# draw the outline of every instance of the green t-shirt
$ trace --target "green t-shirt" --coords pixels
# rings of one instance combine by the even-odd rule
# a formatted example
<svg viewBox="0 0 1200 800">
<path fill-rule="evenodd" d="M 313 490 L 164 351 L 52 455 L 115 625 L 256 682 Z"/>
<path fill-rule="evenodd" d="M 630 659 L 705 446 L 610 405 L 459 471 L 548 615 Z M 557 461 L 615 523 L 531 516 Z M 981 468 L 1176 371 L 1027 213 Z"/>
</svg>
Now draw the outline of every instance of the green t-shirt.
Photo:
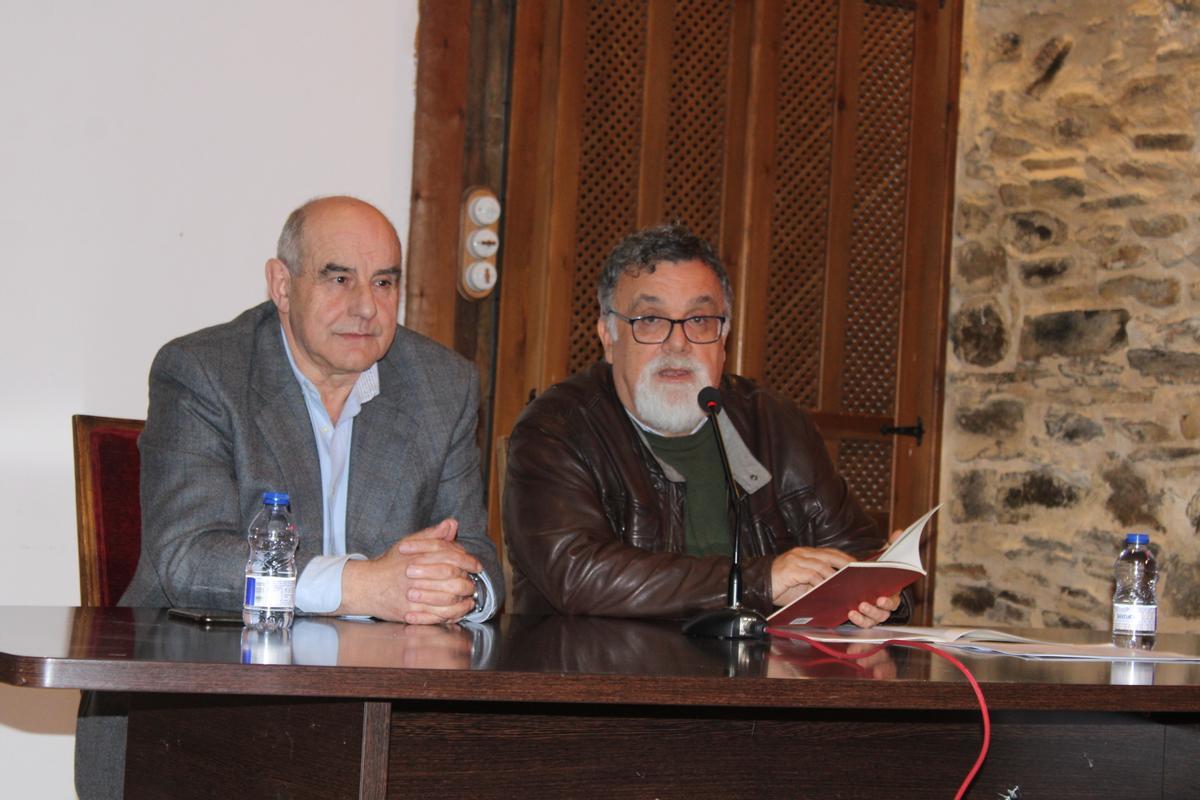
<svg viewBox="0 0 1200 800">
<path fill-rule="evenodd" d="M 686 482 L 685 511 L 685 537 L 687 554 L 699 556 L 730 554 L 731 540 L 728 494 L 718 448 L 709 425 L 705 424 L 696 432 L 687 436 L 665 437 L 646 431 L 646 438 L 655 454 L 682 474 Z"/>
</svg>

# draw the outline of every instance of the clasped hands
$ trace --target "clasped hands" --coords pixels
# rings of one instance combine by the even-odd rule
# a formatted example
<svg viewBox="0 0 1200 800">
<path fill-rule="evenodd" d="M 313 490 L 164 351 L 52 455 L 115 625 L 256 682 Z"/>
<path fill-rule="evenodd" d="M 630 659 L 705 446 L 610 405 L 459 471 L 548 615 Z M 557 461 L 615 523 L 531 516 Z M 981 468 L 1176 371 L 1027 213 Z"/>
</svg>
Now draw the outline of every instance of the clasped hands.
<svg viewBox="0 0 1200 800">
<path fill-rule="evenodd" d="M 796 547 L 781 554 L 772 561 L 771 572 L 772 600 L 777 607 L 782 607 L 792 602 L 845 565 L 855 560 L 845 552 L 831 548 Z M 848 620 L 860 628 L 869 628 L 885 622 L 900 605 L 900 594 L 876 598 L 875 603 L 861 602 L 857 609 L 848 609 Z M 894 540 L 903 531 L 895 531 L 889 539 Z"/>
<path fill-rule="evenodd" d="M 342 604 L 337 613 L 341 615 L 359 614 L 411 624 L 436 624 L 458 621 L 473 610 L 475 585 L 468 575 L 482 571 L 481 563 L 456 542 L 458 523 L 453 519 L 446 520 L 398 540 L 381 555 L 373 559 L 347 561 L 342 576 Z"/>
</svg>

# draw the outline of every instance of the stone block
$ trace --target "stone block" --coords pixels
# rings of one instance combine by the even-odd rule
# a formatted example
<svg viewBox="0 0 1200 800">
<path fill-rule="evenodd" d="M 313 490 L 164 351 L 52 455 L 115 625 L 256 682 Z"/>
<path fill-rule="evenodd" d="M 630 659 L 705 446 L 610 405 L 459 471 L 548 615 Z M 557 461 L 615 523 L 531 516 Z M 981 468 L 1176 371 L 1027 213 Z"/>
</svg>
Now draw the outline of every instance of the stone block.
<svg viewBox="0 0 1200 800">
<path fill-rule="evenodd" d="M 993 138 L 990 149 L 993 156 L 1006 157 L 1019 157 L 1027 154 L 1035 149 L 1035 145 L 1027 140 L 1011 136 L 998 134 Z"/>
<path fill-rule="evenodd" d="M 1164 530 L 1156 515 L 1162 503 L 1161 493 L 1152 492 L 1147 482 L 1133 467 L 1128 461 L 1123 460 L 1101 471 L 1101 476 L 1108 485 L 1110 493 L 1105 502 L 1105 507 L 1121 525 L 1126 527 L 1147 526 L 1159 530 Z"/>
<path fill-rule="evenodd" d="M 1057 611 L 1047 610 L 1043 609 L 1040 613 L 1041 622 L 1043 627 L 1050 628 L 1083 629 L 1092 629 L 1095 627 L 1094 622 L 1074 616 L 1069 616 Z"/>
<path fill-rule="evenodd" d="M 1098 254 L 1109 251 L 1122 242 L 1127 230 L 1123 224 L 1105 224 L 1081 226 L 1074 237 L 1074 242 L 1090 251 Z"/>
<path fill-rule="evenodd" d="M 1099 295 L 1106 300 L 1116 300 L 1133 299 L 1150 307 L 1163 308 L 1177 305 L 1180 294 L 1180 286 L 1178 281 L 1174 279 L 1153 280 L 1135 276 L 1123 276 L 1102 282 L 1099 288 Z"/>
<path fill-rule="evenodd" d="M 986 281 L 990 283 L 997 283 L 1005 280 L 1007 276 L 1007 255 L 1003 246 L 993 242 L 986 245 L 978 241 L 971 240 L 965 243 L 956 250 L 955 259 L 959 274 L 969 282 Z"/>
<path fill-rule="evenodd" d="M 974 616 L 981 615 L 995 607 L 996 601 L 996 596 L 993 590 L 985 586 L 966 586 L 959 589 L 952 594 L 950 602 L 952 606 Z"/>
<path fill-rule="evenodd" d="M 1019 268 L 1022 282 L 1033 289 L 1053 284 L 1069 271 L 1073 263 L 1070 258 L 1062 257 L 1020 263 Z"/>
<path fill-rule="evenodd" d="M 1021 253 L 1030 254 L 1038 252 L 1050 246 L 1060 244 L 1066 239 L 1067 227 L 1065 222 L 1049 214 L 1039 211 L 1023 211 L 1009 214 L 1006 218 L 1003 234 L 1008 242 Z"/>
<path fill-rule="evenodd" d="M 1138 244 L 1124 244 L 1113 247 L 1101 256 L 1100 267 L 1105 270 L 1113 271 L 1130 269 L 1141 265 L 1145 256 L 1149 252 L 1147 248 Z"/>
<path fill-rule="evenodd" d="M 1200 384 L 1200 353 L 1173 351 L 1151 348 L 1149 349 L 1132 349 L 1127 353 L 1130 366 L 1141 374 L 1165 384 Z"/>
<path fill-rule="evenodd" d="M 986 565 L 979 563 L 964 563 L 942 562 L 938 564 L 937 570 L 939 577 L 959 577 L 977 581 L 988 580 L 989 574 Z"/>
<path fill-rule="evenodd" d="M 955 355 L 965 363 L 982 367 L 993 366 L 1001 360 L 1007 351 L 1008 343 L 1007 329 L 998 312 L 990 305 L 980 307 L 964 309 L 955 313 L 951 320 L 951 341 Z"/>
<path fill-rule="evenodd" d="M 1194 316 L 1187 319 L 1181 320 L 1165 327 L 1163 332 L 1166 343 L 1171 343 L 1181 339 L 1188 340 L 1200 346 L 1200 316 Z"/>
<path fill-rule="evenodd" d="M 1200 561 L 1186 559 L 1175 552 L 1159 557 L 1161 573 L 1170 577 L 1165 581 L 1160 603 L 1164 601 L 1173 616 L 1189 620 L 1200 619 Z"/>
<path fill-rule="evenodd" d="M 983 470 L 972 470 L 955 474 L 953 478 L 954 494 L 951 509 L 951 515 L 955 522 L 991 521 L 995 516 L 995 509 L 991 499 L 990 485 L 995 476 L 994 472 Z"/>
<path fill-rule="evenodd" d="M 1106 210 L 1119 209 L 1135 206 L 1144 205 L 1146 201 L 1140 194 L 1121 194 L 1080 203 L 1079 209 L 1090 212 Z"/>
<path fill-rule="evenodd" d="M 1026 206 L 1030 204 L 1032 196 L 1030 187 L 1026 185 L 1010 184 L 1003 184 L 998 188 L 998 193 L 1002 204 L 1007 207 L 1015 207 Z"/>
<path fill-rule="evenodd" d="M 1134 454 L 1133 461 L 1137 462 L 1148 461 L 1171 462 L 1191 460 L 1200 454 L 1200 449 L 1193 447 L 1157 447 L 1139 451 Z"/>
<path fill-rule="evenodd" d="M 1067 508 L 1077 505 L 1081 498 L 1081 491 L 1070 483 L 1055 476 L 1046 470 L 1038 470 L 1004 476 L 1003 483 L 1008 485 L 1001 491 L 1001 507 L 1011 511 L 1019 511 L 1032 507 L 1051 509 Z"/>
<path fill-rule="evenodd" d="M 1135 148 L 1139 150 L 1158 150 L 1184 152 L 1192 150 L 1195 144 L 1195 137 L 1187 133 L 1150 133 L 1135 135 L 1133 141 Z"/>
<path fill-rule="evenodd" d="M 1188 47 L 1181 45 L 1172 43 L 1164 46 L 1156 53 L 1155 57 L 1157 62 L 1161 63 L 1185 61 L 1200 61 L 1200 44 Z"/>
<path fill-rule="evenodd" d="M 1135 421 L 1123 420 L 1116 422 L 1116 429 L 1127 438 L 1138 444 L 1161 442 L 1170 438 L 1170 434 L 1166 428 L 1157 422 L 1149 421 Z"/>
<path fill-rule="evenodd" d="M 976 408 L 960 408 L 955 415 L 955 421 L 958 427 L 966 433 L 996 438 L 1009 438 L 1018 433 L 1024 420 L 1024 406 L 1018 401 L 1011 399 L 996 399 Z"/>
<path fill-rule="evenodd" d="M 1034 58 L 1033 67 L 1037 74 L 1025 89 L 1026 94 L 1032 97 L 1040 97 L 1054 80 L 1071 52 L 1074 43 L 1067 37 L 1053 37 L 1045 43 Z"/>
<path fill-rule="evenodd" d="M 1167 238 L 1181 232 L 1187 228 L 1187 219 L 1183 215 L 1174 213 L 1167 213 L 1148 218 L 1131 218 L 1130 223 L 1133 230 L 1139 235 L 1146 238 Z"/>
<path fill-rule="evenodd" d="M 1073 565 L 1076 560 L 1074 549 L 1070 541 L 1044 536 L 1033 536 L 1027 535 L 1022 537 L 1022 556 L 1031 557 L 1043 563 L 1048 563 Z"/>
<path fill-rule="evenodd" d="M 1149 76 L 1136 78 L 1128 82 L 1119 101 L 1123 105 L 1161 105 L 1175 99 L 1170 96 L 1170 91 L 1175 82 L 1175 76 L 1167 74 L 1158 74 Z"/>
<path fill-rule="evenodd" d="M 1127 340 L 1126 326 L 1130 318 L 1129 312 L 1124 309 L 1084 310 L 1052 313 L 1025 319 L 1021 337 L 1020 352 L 1022 359 L 1036 359 L 1046 356 L 1088 356 L 1108 354 L 1126 346 Z"/>
<path fill-rule="evenodd" d="M 1200 403 L 1192 402 L 1187 409 L 1180 414 L 1179 421 L 1180 432 L 1184 439 L 1190 441 L 1194 441 L 1200 438 Z"/>
<path fill-rule="evenodd" d="M 958 202 L 958 211 L 957 215 L 958 221 L 957 230 L 960 235 L 965 236 L 978 233 L 984 231 L 991 223 L 994 212 L 994 205 L 987 201 L 982 201 L 963 199 Z"/>
<path fill-rule="evenodd" d="M 1104 434 L 1104 429 L 1101 424 L 1089 418 L 1074 412 L 1062 410 L 1050 410 L 1045 417 L 1045 429 L 1048 435 L 1056 440 L 1072 444 L 1078 444 L 1098 438 Z"/>
<path fill-rule="evenodd" d="M 1160 163 L 1134 160 L 1120 163 L 1115 168 L 1117 173 L 1122 176 L 1142 180 L 1149 180 L 1157 182 L 1173 182 L 1179 180 L 1181 176 L 1180 171 L 1176 168 Z"/>
<path fill-rule="evenodd" d="M 1200 488 L 1192 496 L 1187 505 L 1185 512 L 1193 533 L 1200 534 Z"/>
<path fill-rule="evenodd" d="M 1085 196 L 1086 190 L 1084 182 L 1078 178 L 1067 176 L 1061 176 L 1050 179 L 1032 181 L 1029 187 L 1032 201 L 1036 203 L 1047 201 L 1065 200 Z"/>
<path fill-rule="evenodd" d="M 1036 158 L 1026 159 L 1021 161 L 1021 166 L 1025 169 L 1032 172 L 1056 170 L 1078 166 L 1078 158 L 1067 156 L 1056 158 Z"/>
<path fill-rule="evenodd" d="M 1059 591 L 1061 596 L 1068 600 L 1071 605 L 1084 608 L 1094 608 L 1103 605 L 1110 599 L 1106 597 L 1102 600 L 1098 598 L 1090 591 L 1074 586 L 1060 586 Z"/>
<path fill-rule="evenodd" d="M 1087 119 L 1076 116 L 1066 116 L 1057 120 L 1052 129 L 1052 133 L 1055 143 L 1061 146 L 1075 145 L 1092 133 L 1092 126 Z"/>
<path fill-rule="evenodd" d="M 1179 236 L 1157 241 L 1151 249 L 1152 255 L 1151 260 L 1169 271 L 1179 267 L 1184 267 L 1196 263 L 1191 255 L 1185 252 L 1181 245 L 1186 237 Z"/>
</svg>

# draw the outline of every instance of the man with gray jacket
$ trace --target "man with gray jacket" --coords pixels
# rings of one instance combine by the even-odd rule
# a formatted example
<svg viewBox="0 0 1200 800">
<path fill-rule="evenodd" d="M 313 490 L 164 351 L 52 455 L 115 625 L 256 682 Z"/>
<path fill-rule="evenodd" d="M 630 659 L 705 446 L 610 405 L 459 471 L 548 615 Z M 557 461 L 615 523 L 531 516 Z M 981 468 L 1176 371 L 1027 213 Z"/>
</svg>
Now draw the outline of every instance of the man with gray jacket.
<svg viewBox="0 0 1200 800">
<path fill-rule="evenodd" d="M 265 270 L 269 300 L 226 323 L 173 340 L 160 350 L 151 368 L 147 424 L 140 439 L 142 538 L 139 565 L 121 605 L 241 608 L 247 529 L 265 491 L 287 491 L 299 534 L 297 608 L 308 613 L 369 616 L 414 624 L 487 620 L 496 611 L 505 589 L 495 549 L 488 538 L 475 433 L 480 395 L 474 366 L 445 347 L 397 326 L 401 248 L 394 228 L 377 208 L 351 197 L 325 197 L 308 202 L 290 215 Z M 125 733 L 119 697 L 86 694 L 77 731 L 76 784 L 81 798 L 121 796 Z"/>
<path fill-rule="evenodd" d="M 502 576 L 487 532 L 475 431 L 478 414 L 478 379 L 471 364 L 445 348 L 397 325 L 401 252 L 396 232 L 381 211 L 349 196 L 313 200 L 291 214 L 281 234 L 277 255 L 265 264 L 269 301 L 227 323 L 174 340 L 160 351 L 151 369 L 149 413 L 141 440 L 143 537 L 140 563 L 123 605 L 240 608 L 247 527 L 266 491 L 288 491 L 299 534 L 297 607 L 304 612 L 367 615 L 415 624 L 489 618 L 503 595 Z"/>
</svg>

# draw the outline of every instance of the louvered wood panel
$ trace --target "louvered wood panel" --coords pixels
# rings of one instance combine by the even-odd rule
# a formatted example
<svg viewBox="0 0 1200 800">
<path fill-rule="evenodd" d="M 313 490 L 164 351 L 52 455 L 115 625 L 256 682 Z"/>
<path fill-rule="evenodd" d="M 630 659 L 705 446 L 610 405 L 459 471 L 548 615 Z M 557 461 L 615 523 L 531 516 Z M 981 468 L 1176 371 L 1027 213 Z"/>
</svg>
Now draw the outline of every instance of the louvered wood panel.
<svg viewBox="0 0 1200 800">
<path fill-rule="evenodd" d="M 586 25 L 582 115 L 572 297 L 568 375 L 583 370 L 602 357 L 602 348 L 594 330 L 597 313 L 595 283 L 604 258 L 616 242 L 636 227 L 645 63 L 647 7 L 645 0 L 607 0 L 589 4 Z"/>
<path fill-rule="evenodd" d="M 859 115 L 855 133 L 855 163 L 848 285 L 849 295 L 843 367 L 843 410 L 863 414 L 891 415 L 895 406 L 896 372 L 902 268 L 903 264 L 914 35 L 914 12 L 901 6 L 867 4 L 864 9 L 859 91 Z"/>
<path fill-rule="evenodd" d="M 893 448 L 890 439 L 859 440 L 847 438 L 842 440 L 837 450 L 837 467 L 865 509 L 886 524 L 890 502 L 891 465 Z"/>
<path fill-rule="evenodd" d="M 670 47 L 670 70 L 662 221 L 682 221 L 696 233 L 715 243 L 719 240 L 727 120 L 729 109 L 728 84 L 730 34 L 733 16 L 733 3 L 710 0 L 680 0 L 675 2 Z M 657 159 L 660 154 L 645 152 L 644 158 Z"/>
<path fill-rule="evenodd" d="M 896 404 L 898 350 L 906 218 L 912 97 L 915 14 L 907 4 L 882 2 L 862 6 L 853 137 L 853 179 L 846 263 L 844 321 L 839 362 L 840 390 L 834 395 L 836 406 L 831 411 L 856 415 L 893 416 Z M 836 450 L 839 469 L 866 509 L 883 520 L 892 505 L 891 490 L 893 447 L 890 439 L 839 436 Z"/>
<path fill-rule="evenodd" d="M 779 99 L 775 186 L 771 210 L 771 244 L 769 252 L 764 382 L 805 408 L 816 407 L 820 362 L 828 226 L 832 144 L 832 115 L 837 45 L 838 8 L 835 0 L 787 3 L 784 12 L 778 86 Z"/>
</svg>

